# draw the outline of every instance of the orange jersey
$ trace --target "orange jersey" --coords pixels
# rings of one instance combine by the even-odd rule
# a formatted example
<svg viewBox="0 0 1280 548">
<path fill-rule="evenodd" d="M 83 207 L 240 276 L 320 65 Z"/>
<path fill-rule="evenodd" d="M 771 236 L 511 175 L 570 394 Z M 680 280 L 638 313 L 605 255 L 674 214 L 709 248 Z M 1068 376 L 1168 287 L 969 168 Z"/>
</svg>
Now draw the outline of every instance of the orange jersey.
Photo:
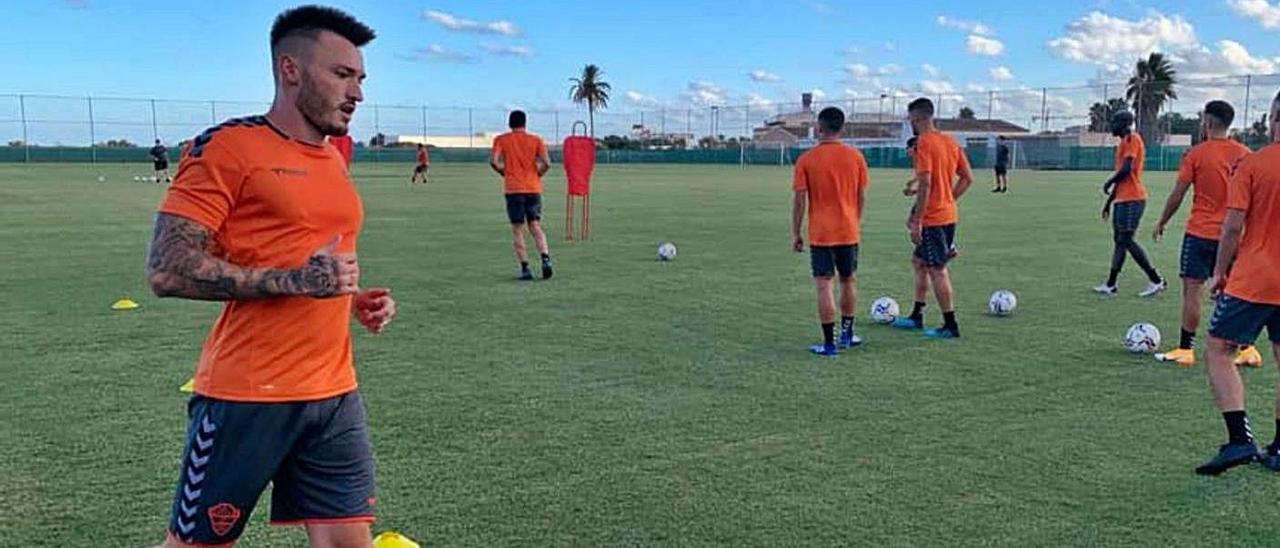
<svg viewBox="0 0 1280 548">
<path fill-rule="evenodd" d="M 807 192 L 809 216 L 808 232 L 811 245 L 824 246 L 857 245 L 860 240 L 861 209 L 863 205 L 859 200 L 859 192 L 867 187 L 869 183 L 867 163 L 860 151 L 837 142 L 824 142 L 801 156 L 796 162 L 793 190 Z"/>
<path fill-rule="evenodd" d="M 341 234 L 340 253 L 354 253 L 363 218 L 362 203 L 347 173 L 345 162 L 333 147 L 308 145 L 285 136 L 260 116 L 226 122 L 201 134 L 160 207 L 160 212 L 184 217 L 207 227 L 214 235 L 222 259 L 243 267 L 293 269 L 304 266 L 309 256 Z M 328 398 L 356 389 L 350 328 L 351 296 L 326 299 L 291 297 L 227 302 L 204 345 L 195 378 L 196 393 L 224 400 L 259 402 L 301 401 Z"/>
<path fill-rule="evenodd" d="M 1234 297 L 1257 304 L 1280 305 L 1280 218 L 1280 172 L 1276 168 L 1280 163 L 1280 145 L 1274 144 L 1245 157 L 1240 163 L 1228 188 L 1227 208 L 1244 212 L 1244 230 L 1235 261 L 1225 292 Z"/>
<path fill-rule="evenodd" d="M 1115 191 L 1115 203 L 1145 201 L 1148 196 L 1147 191 L 1142 181 L 1145 163 L 1145 145 L 1141 136 L 1136 133 L 1131 133 L 1122 139 L 1116 150 L 1114 170 L 1118 171 L 1123 167 L 1125 158 L 1133 158 L 1131 175 L 1117 184 Z"/>
<path fill-rule="evenodd" d="M 547 154 L 547 147 L 541 138 L 522 129 L 517 129 L 500 136 L 494 141 L 492 154 L 496 156 L 501 155 L 505 162 L 504 175 L 504 193 L 509 194 L 542 194 L 543 185 L 537 170 L 536 158 Z"/>
<path fill-rule="evenodd" d="M 1191 184 L 1194 191 L 1193 204 L 1187 224 L 1187 233 L 1200 238 L 1218 241 L 1226 211 L 1227 194 L 1231 171 L 1243 157 L 1251 153 L 1247 147 L 1231 139 L 1210 139 L 1188 150 L 1180 164 L 1178 181 Z"/>
<path fill-rule="evenodd" d="M 959 174 L 969 174 L 970 166 L 964 152 L 952 138 L 940 132 L 934 131 L 918 136 L 914 163 L 917 174 L 929 172 L 929 193 L 921 226 L 929 227 L 944 226 L 958 222 L 958 213 L 953 191 L 954 178 Z"/>
<path fill-rule="evenodd" d="M 425 165 L 429 163 L 429 155 L 425 147 L 417 150 L 417 163 L 420 165 Z"/>
</svg>

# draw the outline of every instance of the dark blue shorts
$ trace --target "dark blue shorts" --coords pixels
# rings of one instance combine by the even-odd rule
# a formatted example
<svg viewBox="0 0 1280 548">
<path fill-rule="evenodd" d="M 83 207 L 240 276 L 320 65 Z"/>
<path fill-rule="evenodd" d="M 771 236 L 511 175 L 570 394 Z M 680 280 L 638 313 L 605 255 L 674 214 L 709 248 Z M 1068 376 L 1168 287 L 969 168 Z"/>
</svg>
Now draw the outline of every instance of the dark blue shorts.
<svg viewBox="0 0 1280 548">
<path fill-rule="evenodd" d="M 542 213 L 542 200 L 540 194 L 505 194 L 508 218 L 511 224 L 522 224 L 535 221 L 540 221 Z"/>
<path fill-rule="evenodd" d="M 1219 242 L 1187 234 L 1182 243 L 1180 274 L 1181 278 L 1204 281 L 1212 277 L 1216 264 Z"/>
<path fill-rule="evenodd" d="M 1137 231 L 1140 225 L 1141 220 L 1145 211 L 1145 201 L 1133 201 L 1129 202 L 1117 203 L 1113 205 L 1112 219 L 1113 229 L 1118 232 L 1127 231 Z"/>
<path fill-rule="evenodd" d="M 1254 303 L 1226 295 L 1222 295 L 1218 302 L 1211 320 L 1209 332 L 1211 336 L 1242 345 L 1253 345 L 1265 327 L 1269 334 L 1270 340 L 1275 344 L 1280 344 L 1280 306 Z"/>
<path fill-rule="evenodd" d="M 930 267 L 939 268 L 947 265 L 954 255 L 954 248 L 956 224 L 923 228 L 921 241 L 915 249 L 914 256 Z"/>
<path fill-rule="evenodd" d="M 271 521 L 277 524 L 372 522 L 375 499 L 373 461 L 364 406 L 358 392 L 353 392 L 319 401 L 279 403 L 241 403 L 196 396 L 188 403 L 189 423 L 178 487 L 174 498 L 169 530 L 174 537 L 189 544 L 228 544 L 239 537 L 265 487 L 272 482 Z"/>
<path fill-rule="evenodd" d="M 841 278 L 849 278 L 856 273 L 858 264 L 859 245 L 831 246 L 810 246 L 812 272 L 814 277 L 829 278 L 834 276 L 838 272 Z"/>
</svg>

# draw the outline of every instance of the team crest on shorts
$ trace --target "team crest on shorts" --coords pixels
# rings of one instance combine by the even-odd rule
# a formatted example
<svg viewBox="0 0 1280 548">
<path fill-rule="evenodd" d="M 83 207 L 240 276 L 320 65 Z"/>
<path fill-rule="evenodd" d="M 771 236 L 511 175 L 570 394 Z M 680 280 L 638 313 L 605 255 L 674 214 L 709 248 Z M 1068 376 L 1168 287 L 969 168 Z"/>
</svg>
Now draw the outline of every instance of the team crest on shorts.
<svg viewBox="0 0 1280 548">
<path fill-rule="evenodd" d="M 232 529 L 241 516 L 241 511 L 234 506 L 228 503 L 219 503 L 208 510 L 208 515 L 210 519 L 211 529 L 216 536 L 224 536 Z"/>
</svg>

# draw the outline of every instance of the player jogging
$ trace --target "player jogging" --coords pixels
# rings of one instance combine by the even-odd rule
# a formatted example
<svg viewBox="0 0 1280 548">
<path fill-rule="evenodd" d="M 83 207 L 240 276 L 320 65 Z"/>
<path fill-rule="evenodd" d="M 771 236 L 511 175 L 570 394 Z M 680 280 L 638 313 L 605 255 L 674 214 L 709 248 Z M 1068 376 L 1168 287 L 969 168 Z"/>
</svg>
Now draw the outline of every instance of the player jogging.
<svg viewBox="0 0 1280 548">
<path fill-rule="evenodd" d="M 1234 363 L 1235 347 L 1253 343 L 1265 327 L 1276 353 L 1280 355 L 1280 238 L 1275 237 L 1280 225 L 1280 140 L 1280 94 L 1276 95 L 1270 107 L 1270 145 L 1246 157 L 1240 162 L 1228 187 L 1226 207 L 1215 270 L 1208 286 L 1219 299 L 1210 323 L 1207 356 L 1209 378 L 1216 406 L 1222 413 L 1228 434 L 1228 442 L 1221 446 L 1216 456 L 1196 469 L 1197 474 L 1216 475 L 1230 468 L 1257 460 L 1259 455 L 1245 410 L 1245 397 L 1242 379 Z M 1278 386 L 1275 411 L 1277 436 L 1261 455 L 1264 467 L 1280 473 L 1280 390 Z"/>
<path fill-rule="evenodd" d="M 1149 258 L 1135 237 L 1144 212 L 1148 194 L 1142 180 L 1145 163 L 1145 146 L 1141 136 L 1132 131 L 1134 116 L 1126 110 L 1115 114 L 1111 120 L 1112 135 L 1121 138 L 1115 157 L 1115 173 L 1104 183 L 1104 191 L 1108 196 L 1102 210 L 1102 219 L 1112 221 L 1114 246 L 1109 277 L 1105 283 L 1094 288 L 1095 293 L 1114 297 L 1118 292 L 1117 281 L 1127 255 L 1132 255 L 1133 259 L 1147 275 L 1150 283 L 1146 289 L 1139 293 L 1139 297 L 1153 297 L 1166 290 L 1167 284 L 1151 264 Z"/>
<path fill-rule="evenodd" d="M 807 210 L 809 217 L 808 230 L 812 276 L 816 285 L 818 311 L 824 342 L 809 349 L 816 355 L 837 356 L 840 348 L 853 348 L 863 342 L 855 333 L 856 281 L 861 222 L 866 188 L 869 183 L 867 164 L 861 152 L 840 142 L 846 119 L 839 108 L 827 107 L 818 114 L 818 132 L 820 143 L 797 160 L 794 171 L 792 221 L 793 249 L 798 253 L 804 252 L 805 242 L 802 228 Z M 838 271 L 840 278 L 841 296 L 840 300 L 841 324 L 838 345 L 834 334 L 836 305 L 832 281 Z"/>
<path fill-rule="evenodd" d="M 411 186 L 417 182 L 420 176 L 423 184 L 428 182 L 427 176 L 430 162 L 428 150 L 425 144 L 417 144 L 416 165 L 413 171 L 410 182 Z"/>
<path fill-rule="evenodd" d="M 917 137 L 914 159 L 914 167 L 918 188 L 915 205 L 908 216 L 906 224 L 911 242 L 916 246 L 913 255 L 917 298 L 923 294 L 920 281 L 924 278 L 933 288 L 945 321 L 941 327 L 926 330 L 925 335 L 931 338 L 951 339 L 960 337 L 954 306 L 954 293 L 947 264 L 955 257 L 954 245 L 958 214 L 956 202 L 972 185 L 972 176 L 967 158 L 954 139 L 937 130 L 933 121 L 934 105 L 928 98 L 919 98 L 908 105 L 909 120 Z M 922 306 L 917 306 L 911 317 L 902 318 L 895 322 L 895 327 L 918 330 L 923 328 Z"/>
<path fill-rule="evenodd" d="M 375 500 L 373 463 L 364 405 L 357 388 L 349 323 L 352 315 L 369 331 L 379 333 L 393 318 L 396 306 L 387 289 L 361 289 L 356 247 L 363 217 L 362 205 L 341 158 L 324 137 L 345 134 L 361 95 L 365 73 L 359 48 L 374 38 L 374 32 L 351 16 L 330 8 L 305 6 L 280 13 L 271 30 L 271 50 L 276 96 L 266 115 L 230 120 L 199 135 L 160 208 L 148 260 L 149 282 L 156 295 L 227 303 L 204 345 L 195 377 L 195 393 L 188 405 L 189 422 L 165 546 L 221 546 L 235 543 L 268 483 L 272 484 L 270 518 L 274 524 L 304 524 L 313 547 L 368 547 Z"/>
<path fill-rule="evenodd" d="M 512 229 L 515 256 L 520 265 L 519 279 L 523 281 L 532 280 L 534 276 L 530 270 L 524 232 L 527 225 L 541 256 L 541 271 L 543 280 L 553 276 L 553 266 L 545 234 L 541 226 L 542 195 L 543 189 L 541 178 L 550 168 L 550 160 L 545 142 L 539 137 L 526 131 L 527 116 L 523 111 L 516 110 L 509 113 L 509 127 L 511 131 L 500 136 L 494 141 L 490 162 L 492 169 L 503 177 L 507 213 Z"/>
<path fill-rule="evenodd" d="M 1193 367 L 1197 362 L 1194 350 L 1194 339 L 1200 322 L 1204 283 L 1212 276 L 1219 246 L 1218 240 L 1227 210 L 1226 203 L 1230 172 L 1242 158 L 1250 153 L 1247 147 L 1227 137 L 1235 115 L 1232 106 L 1224 101 L 1211 101 L 1203 108 L 1201 130 L 1206 140 L 1187 151 L 1181 162 L 1176 182 L 1161 216 L 1153 231 L 1153 240 L 1158 241 L 1163 237 L 1169 221 L 1181 206 L 1189 189 L 1194 189 L 1193 203 L 1181 249 L 1181 277 L 1183 281 L 1183 301 L 1180 340 L 1177 349 L 1156 356 L 1158 360 L 1174 362 L 1183 367 Z M 1262 356 L 1251 346 L 1242 351 L 1236 359 L 1237 365 L 1261 366 Z"/>
</svg>

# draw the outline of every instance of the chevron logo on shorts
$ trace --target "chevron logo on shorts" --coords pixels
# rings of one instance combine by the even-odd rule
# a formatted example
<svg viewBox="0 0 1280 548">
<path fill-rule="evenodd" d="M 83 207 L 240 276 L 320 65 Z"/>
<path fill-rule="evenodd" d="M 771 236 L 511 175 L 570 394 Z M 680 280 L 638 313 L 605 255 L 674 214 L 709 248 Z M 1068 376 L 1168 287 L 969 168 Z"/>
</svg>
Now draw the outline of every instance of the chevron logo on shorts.
<svg viewBox="0 0 1280 548">
<path fill-rule="evenodd" d="M 217 425 L 206 415 L 201 420 L 190 445 L 181 492 L 175 511 L 177 533 L 182 542 L 193 543 L 192 533 L 196 530 L 196 515 L 200 506 L 199 502 L 202 492 L 202 487 L 207 475 L 207 466 L 210 460 L 214 444 Z M 230 504 L 222 503 L 208 510 L 212 528 L 217 535 L 221 536 L 231 529 L 239 518 L 241 512 Z"/>
</svg>

